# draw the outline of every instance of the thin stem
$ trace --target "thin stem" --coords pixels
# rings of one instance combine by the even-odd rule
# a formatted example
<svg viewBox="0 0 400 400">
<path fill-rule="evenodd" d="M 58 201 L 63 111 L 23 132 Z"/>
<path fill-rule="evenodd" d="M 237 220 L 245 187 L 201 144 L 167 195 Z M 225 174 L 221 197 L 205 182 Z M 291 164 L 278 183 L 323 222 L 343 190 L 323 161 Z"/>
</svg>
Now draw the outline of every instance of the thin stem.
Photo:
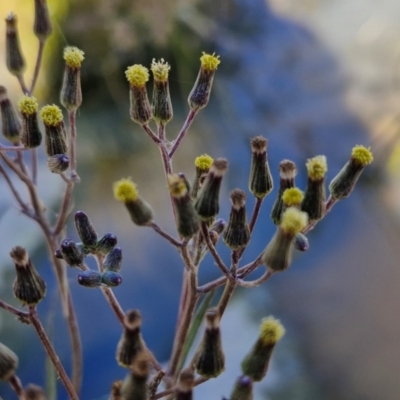
<svg viewBox="0 0 400 400">
<path fill-rule="evenodd" d="M 15 375 L 13 375 L 9 380 L 10 385 L 15 392 L 18 397 L 19 400 L 26 400 L 26 394 L 21 382 L 21 380 Z"/>
<path fill-rule="evenodd" d="M 3 151 L 25 151 L 29 150 L 29 149 L 23 146 L 5 146 L 1 144 L 0 145 L 0 150 Z"/>
<path fill-rule="evenodd" d="M 107 301 L 116 315 L 118 319 L 122 326 L 124 326 L 124 318 L 125 314 L 122 309 L 117 299 L 112 291 L 109 287 L 101 287 L 101 289 Z"/>
<path fill-rule="evenodd" d="M 24 323 L 30 323 L 29 317 L 29 313 L 27 312 L 22 311 L 1 300 L 0 301 L 0 307 L 8 311 L 16 316 L 18 320 L 19 320 Z"/>
<path fill-rule="evenodd" d="M 34 90 L 39 73 L 40 70 L 43 53 L 45 42 L 45 40 L 40 40 L 39 38 L 39 46 L 37 56 L 34 73 L 32 79 L 31 86 L 28 93 L 31 96 Z"/>
<path fill-rule="evenodd" d="M 176 392 L 178 388 L 179 387 L 175 386 L 171 388 L 170 388 L 158 393 L 152 397 L 150 397 L 150 400 L 155 400 L 160 399 Z M 199 377 L 201 378 L 197 378 L 194 382 L 194 387 L 199 385 L 209 380 L 208 379 L 208 378 Z"/>
<path fill-rule="evenodd" d="M 79 400 L 79 398 L 72 383 L 68 377 L 65 371 L 63 366 L 60 361 L 41 323 L 36 311 L 35 307 L 29 307 L 29 312 L 30 320 L 36 331 L 45 349 L 45 350 L 53 364 L 71 400 Z"/>
<path fill-rule="evenodd" d="M 251 219 L 249 225 L 250 232 L 252 233 L 253 230 L 256 222 L 258 218 L 259 214 L 264 198 L 256 198 L 256 200 L 253 211 Z"/>
<path fill-rule="evenodd" d="M 153 141 L 158 144 L 162 143 L 162 141 L 151 129 L 148 124 L 143 124 L 142 127 Z"/>
<path fill-rule="evenodd" d="M 273 274 L 273 271 L 267 269 L 263 275 L 259 278 L 252 281 L 245 281 L 241 279 L 237 279 L 237 281 L 238 285 L 239 285 L 246 288 L 251 288 L 256 287 L 260 285 L 271 278 Z"/>
<path fill-rule="evenodd" d="M 19 82 L 21 89 L 22 90 L 24 94 L 28 94 L 29 92 L 24 80 L 23 75 L 18 75 L 17 78 Z"/>
<path fill-rule="evenodd" d="M 175 152 L 178 148 L 181 142 L 185 136 L 195 117 L 197 113 L 198 112 L 194 110 L 190 110 L 182 128 L 177 137 L 174 141 L 170 150 L 169 151 L 169 157 L 172 158 Z"/>
<path fill-rule="evenodd" d="M 76 128 L 76 110 L 68 111 L 69 121 L 69 144 L 70 166 L 70 177 L 72 181 L 77 182 L 81 181 L 77 173 L 76 168 L 77 163 L 76 162 L 76 139 L 77 135 Z"/>
<path fill-rule="evenodd" d="M 53 235 L 58 236 L 61 232 L 64 227 L 69 214 L 69 208 L 73 190 L 74 186 L 74 182 L 71 180 L 69 180 L 66 185 L 65 193 L 64 194 L 61 207 L 59 212 L 57 221 L 54 228 L 53 229 Z"/>
<path fill-rule="evenodd" d="M 174 238 L 164 231 L 163 230 L 159 225 L 154 222 L 151 222 L 148 226 L 152 228 L 159 234 L 166 239 L 173 245 L 176 247 L 180 247 L 182 246 L 182 242 Z"/>
<path fill-rule="evenodd" d="M 196 269 L 190 257 L 187 246 L 187 241 L 185 244 L 181 246 L 180 251 L 180 252 L 186 268 L 191 271 L 195 271 Z M 196 290 L 196 287 L 194 287 L 194 290 Z"/>
</svg>

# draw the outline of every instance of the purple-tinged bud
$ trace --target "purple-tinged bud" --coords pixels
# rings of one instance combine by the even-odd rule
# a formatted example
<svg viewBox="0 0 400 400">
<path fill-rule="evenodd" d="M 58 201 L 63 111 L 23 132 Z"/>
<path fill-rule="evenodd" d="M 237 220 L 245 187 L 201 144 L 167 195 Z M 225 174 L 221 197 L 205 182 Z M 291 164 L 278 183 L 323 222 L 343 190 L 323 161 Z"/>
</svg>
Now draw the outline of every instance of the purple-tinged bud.
<svg viewBox="0 0 400 400">
<path fill-rule="evenodd" d="M 117 247 L 114 248 L 114 249 L 109 252 L 106 256 L 104 260 L 103 267 L 105 271 L 119 272 L 121 268 L 122 264 L 122 258 L 123 260 L 122 252 L 121 248 Z"/>
<path fill-rule="evenodd" d="M 79 284 L 86 287 L 92 288 L 96 288 L 100 286 L 102 282 L 102 274 L 97 271 L 88 270 L 87 271 L 83 271 L 83 272 L 78 274 L 77 279 Z"/>
<path fill-rule="evenodd" d="M 117 237 L 113 234 L 112 233 L 108 233 L 98 240 L 96 247 L 96 251 L 103 255 L 107 255 L 109 253 L 113 250 L 117 243 Z"/>
<path fill-rule="evenodd" d="M 66 238 L 61 242 L 60 247 L 60 251 L 62 256 L 66 263 L 72 267 L 81 267 L 85 258 L 85 254 L 81 249 L 75 242 L 70 239 Z"/>
<path fill-rule="evenodd" d="M 47 161 L 47 165 L 51 173 L 60 174 L 68 169 L 69 165 L 69 159 L 67 155 L 63 154 L 56 154 L 54 155 L 49 157 Z"/>
<path fill-rule="evenodd" d="M 243 375 L 239 377 L 235 383 L 233 390 L 230 396 L 230 400 L 253 400 L 253 383 L 250 377 Z"/>
<path fill-rule="evenodd" d="M 117 273 L 118 272 L 110 271 L 106 271 L 102 273 L 101 278 L 101 282 L 107 286 L 110 287 L 114 287 L 119 286 L 122 282 L 122 276 Z"/>
<path fill-rule="evenodd" d="M 75 222 L 75 226 L 78 234 L 81 240 L 83 245 L 89 248 L 96 248 L 97 244 L 97 234 L 88 216 L 82 211 L 77 211 L 74 218 Z"/>
</svg>

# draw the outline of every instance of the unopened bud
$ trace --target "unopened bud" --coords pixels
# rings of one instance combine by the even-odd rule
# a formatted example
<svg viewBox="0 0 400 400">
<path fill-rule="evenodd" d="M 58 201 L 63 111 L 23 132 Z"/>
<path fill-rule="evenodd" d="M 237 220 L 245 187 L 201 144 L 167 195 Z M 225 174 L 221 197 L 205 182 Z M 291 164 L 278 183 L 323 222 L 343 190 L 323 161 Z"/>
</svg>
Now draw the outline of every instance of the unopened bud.
<svg viewBox="0 0 400 400">
<path fill-rule="evenodd" d="M 78 274 L 77 279 L 79 284 L 86 287 L 92 288 L 96 288 L 100 286 L 102 282 L 102 274 L 97 271 L 88 270 L 82 272 Z"/>
<path fill-rule="evenodd" d="M 105 270 L 116 272 L 119 272 L 121 268 L 122 264 L 122 252 L 121 248 L 117 247 L 114 248 L 114 249 L 107 254 L 104 260 L 103 266 Z"/>
<path fill-rule="evenodd" d="M 74 218 L 75 222 L 75 226 L 78 234 L 81 240 L 83 245 L 89 248 L 95 248 L 97 245 L 97 234 L 88 216 L 82 211 L 77 211 Z"/>
<path fill-rule="evenodd" d="M 214 77 L 216 69 L 220 63 L 219 56 L 215 56 L 215 53 L 211 54 L 207 54 L 203 52 L 203 54 L 200 59 L 201 63 L 200 69 L 195 83 L 193 88 L 189 95 L 188 101 L 189 105 L 192 110 L 197 111 L 203 108 L 208 104 L 211 92 Z"/>
<path fill-rule="evenodd" d="M 46 152 L 48 156 L 53 156 L 57 154 L 68 154 L 68 149 L 66 133 L 64 125 L 62 111 L 58 106 L 54 105 L 47 105 L 42 108 L 40 112 L 40 116 L 43 121 L 45 127 L 46 145 Z"/>
<path fill-rule="evenodd" d="M 47 165 L 51 173 L 60 174 L 68 169 L 69 165 L 69 159 L 67 155 L 63 154 L 55 154 L 57 155 L 50 156 L 47 161 Z"/>
<path fill-rule="evenodd" d="M 26 67 L 25 61 L 22 52 L 19 39 L 19 35 L 17 25 L 17 20 L 16 16 L 11 12 L 6 19 L 6 64 L 8 69 L 10 73 L 16 76 L 21 76 L 24 71 Z"/>
<path fill-rule="evenodd" d="M 263 198 L 271 192 L 273 188 L 273 182 L 267 158 L 267 148 L 268 142 L 265 138 L 261 136 L 257 136 L 251 140 L 252 155 L 250 176 L 249 183 L 249 189 L 254 196 L 258 198 Z"/>
<path fill-rule="evenodd" d="M 67 238 L 61 242 L 60 247 L 60 251 L 65 262 L 72 267 L 80 267 L 85 259 L 85 255 L 81 248 L 73 241 Z"/>
<path fill-rule="evenodd" d="M 13 260 L 16 271 L 16 278 L 13 285 L 14 296 L 21 301 L 25 305 L 33 306 L 39 303 L 45 297 L 46 291 L 46 285 L 43 279 L 39 275 L 31 261 L 26 251 L 23 247 L 15 246 L 10 253 L 10 256 Z"/>
<path fill-rule="evenodd" d="M 16 146 L 19 142 L 22 128 L 20 120 L 15 111 L 8 97 L 6 88 L 4 86 L 0 86 L 0 107 L 2 122 L 2 133 L 5 138 Z"/>
<path fill-rule="evenodd" d="M 46 397 L 45 392 L 40 386 L 33 384 L 28 384 L 25 389 L 25 392 L 26 400 L 46 400 Z"/>
<path fill-rule="evenodd" d="M 52 30 L 52 26 L 50 18 L 47 4 L 47 0 L 35 0 L 35 9 L 34 32 L 36 36 L 37 36 L 39 40 L 44 41 L 47 37 L 47 36 L 51 34 Z"/>
<path fill-rule="evenodd" d="M 7 381 L 14 376 L 19 362 L 18 357 L 12 350 L 2 343 L 0 343 L 0 380 Z"/>
<path fill-rule="evenodd" d="M 195 201 L 194 205 L 197 212 L 202 220 L 211 220 L 219 213 L 219 195 L 222 179 L 227 170 L 228 164 L 227 160 L 222 158 L 214 160 L 214 161 L 207 175 L 203 185 Z"/>
<path fill-rule="evenodd" d="M 230 195 L 232 204 L 229 221 L 223 234 L 223 240 L 230 249 L 235 250 L 243 249 L 250 241 L 250 230 L 247 221 L 245 205 L 246 195 L 241 189 L 234 189 Z"/>
<path fill-rule="evenodd" d="M 295 163 L 289 160 L 282 160 L 279 166 L 280 180 L 280 185 L 276 200 L 272 208 L 271 215 L 273 221 L 277 226 L 281 220 L 281 215 L 285 208 L 283 203 L 282 196 L 285 190 L 289 188 L 293 188 L 295 185 L 295 178 L 297 171 Z"/>
<path fill-rule="evenodd" d="M 193 389 L 195 381 L 194 376 L 194 370 L 190 367 L 181 371 L 178 382 L 175 400 L 192 400 L 193 398 Z"/>
<path fill-rule="evenodd" d="M 118 272 L 110 271 L 105 271 L 101 276 L 101 282 L 107 286 L 110 287 L 114 287 L 119 286 L 122 282 L 122 276 L 117 273 Z"/>
<path fill-rule="evenodd" d="M 146 87 L 146 83 L 149 79 L 149 73 L 147 68 L 138 64 L 128 67 L 125 74 L 130 86 L 130 116 L 133 121 L 141 125 L 147 124 L 152 117 L 151 107 L 149 102 Z"/>
<path fill-rule="evenodd" d="M 309 243 L 307 237 L 303 234 L 300 232 L 295 235 L 295 237 L 293 243 L 294 248 L 300 251 L 305 252 L 303 251 L 308 251 L 309 247 Z"/>
<path fill-rule="evenodd" d="M 136 225 L 141 226 L 145 226 L 151 223 L 153 219 L 153 212 L 149 204 L 144 200 L 140 197 L 135 184 L 129 179 L 122 179 L 119 181 L 114 183 L 114 195 L 116 199 L 124 203 L 130 215 L 132 220 Z"/>
<path fill-rule="evenodd" d="M 18 103 L 19 109 L 22 116 L 22 128 L 21 141 L 23 145 L 27 148 L 34 148 L 40 146 L 42 139 L 42 135 L 39 128 L 37 115 L 38 105 L 37 100 L 33 97 L 23 95 L 20 99 Z"/>
<path fill-rule="evenodd" d="M 152 71 L 154 80 L 153 87 L 152 112 L 154 121 L 157 123 L 161 123 L 166 124 L 171 120 L 173 116 L 173 112 L 169 89 L 168 77 L 170 68 L 170 64 L 165 63 L 163 59 L 157 62 L 153 59 L 151 66 Z"/>
<path fill-rule="evenodd" d="M 206 312 L 206 328 L 201 342 L 194 357 L 196 370 L 198 374 L 206 378 L 216 377 L 224 371 L 225 365 L 225 357 L 222 348 L 220 329 L 219 325 L 220 317 L 218 310 L 213 308 Z"/>
<path fill-rule="evenodd" d="M 110 233 L 108 233 L 98 240 L 96 247 L 96 251 L 103 255 L 107 255 L 109 253 L 113 250 L 117 243 L 117 238 L 114 234 Z"/>
<path fill-rule="evenodd" d="M 285 330 L 280 321 L 270 316 L 271 317 L 264 318 L 260 327 L 260 334 L 258 339 L 250 351 L 241 364 L 242 372 L 256 382 L 261 381 L 265 376 L 267 372 L 271 355 L 276 343 L 281 339 L 285 332 Z"/>
<path fill-rule="evenodd" d="M 177 230 L 181 237 L 188 239 L 197 233 L 199 229 L 199 218 L 195 210 L 186 185 L 184 180 L 178 174 L 168 175 L 168 185 L 171 196 L 176 212 L 176 218 Z"/>
<path fill-rule="evenodd" d="M 253 383 L 250 377 L 243 375 L 239 377 L 235 383 L 233 390 L 230 396 L 230 400 L 253 400 Z"/>
</svg>

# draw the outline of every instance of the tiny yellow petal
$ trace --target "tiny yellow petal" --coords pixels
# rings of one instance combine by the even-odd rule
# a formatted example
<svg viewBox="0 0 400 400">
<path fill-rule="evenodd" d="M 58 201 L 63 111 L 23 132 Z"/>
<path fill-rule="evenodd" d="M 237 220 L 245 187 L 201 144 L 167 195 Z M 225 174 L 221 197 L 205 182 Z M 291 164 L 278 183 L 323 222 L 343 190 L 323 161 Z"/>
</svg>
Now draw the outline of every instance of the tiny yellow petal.
<svg viewBox="0 0 400 400">
<path fill-rule="evenodd" d="M 128 202 L 137 200 L 138 196 L 138 193 L 136 185 L 130 178 L 124 178 L 114 183 L 113 188 L 114 193 L 114 197 L 118 200 L 124 202 Z"/>
<path fill-rule="evenodd" d="M 69 46 L 64 49 L 64 55 L 63 53 L 64 61 L 65 59 L 67 65 L 72 68 L 78 68 L 82 65 L 81 64 L 84 59 L 84 52 L 76 47 Z"/>
<path fill-rule="evenodd" d="M 153 73 L 154 79 L 160 81 L 164 82 L 168 80 L 168 77 L 170 69 L 171 68 L 169 64 L 162 59 L 161 60 L 156 62 L 154 58 L 151 65 L 151 69 Z"/>
<path fill-rule="evenodd" d="M 282 200 L 284 204 L 288 207 L 301 204 L 302 201 L 304 197 L 303 193 L 300 189 L 296 188 L 288 188 L 283 192 L 282 196 Z"/>
<path fill-rule="evenodd" d="M 326 157 L 323 155 L 319 155 L 307 160 L 306 165 L 309 177 L 313 180 L 319 180 L 323 179 L 327 171 L 327 164 Z"/>
<path fill-rule="evenodd" d="M 285 334 L 285 330 L 283 326 L 278 319 L 271 316 L 263 319 L 260 328 L 260 338 L 264 344 L 274 344 L 280 340 L 283 336 Z"/>
<path fill-rule="evenodd" d="M 201 67 L 207 70 L 216 70 L 221 61 L 219 60 L 219 56 L 216 56 L 214 52 L 211 56 L 211 54 L 206 54 L 205 52 L 201 53 L 203 54 L 200 59 L 201 63 Z"/>
<path fill-rule="evenodd" d="M 18 103 L 19 108 L 22 114 L 24 114 L 31 115 L 36 113 L 38 109 L 38 103 L 35 97 L 31 97 L 29 96 L 23 95 L 20 99 Z"/>
<path fill-rule="evenodd" d="M 58 106 L 53 104 L 54 105 L 48 105 L 43 107 L 40 112 L 40 116 L 42 119 L 45 125 L 55 126 L 59 125 L 62 121 L 63 119 L 63 115 L 61 110 Z"/>
<path fill-rule="evenodd" d="M 143 87 L 145 84 L 149 79 L 149 72 L 147 68 L 142 65 L 138 64 L 136 64 L 127 68 L 125 72 L 126 77 L 129 82 L 132 86 Z"/>
<path fill-rule="evenodd" d="M 195 159 L 195 165 L 198 169 L 206 171 L 208 171 L 213 163 L 213 158 L 206 154 L 203 154 Z"/>
<path fill-rule="evenodd" d="M 356 145 L 352 150 L 352 158 L 362 165 L 365 166 L 373 162 L 373 157 L 372 153 L 369 148 L 367 148 L 361 145 Z"/>
<path fill-rule="evenodd" d="M 308 222 L 308 217 L 307 213 L 301 211 L 294 207 L 290 207 L 284 211 L 282 215 L 282 221 L 280 226 L 284 232 L 294 235 L 302 231 L 306 226 Z"/>
</svg>

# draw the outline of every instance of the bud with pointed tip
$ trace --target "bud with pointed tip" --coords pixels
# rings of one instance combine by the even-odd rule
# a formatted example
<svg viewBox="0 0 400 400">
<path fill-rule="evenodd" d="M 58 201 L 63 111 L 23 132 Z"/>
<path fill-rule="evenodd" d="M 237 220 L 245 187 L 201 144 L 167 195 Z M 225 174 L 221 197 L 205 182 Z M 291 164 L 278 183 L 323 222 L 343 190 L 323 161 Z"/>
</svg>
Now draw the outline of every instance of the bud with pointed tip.
<svg viewBox="0 0 400 400">
<path fill-rule="evenodd" d="M 173 116 L 173 112 L 169 89 L 168 77 L 170 68 L 170 65 L 162 59 L 156 63 L 154 58 L 151 65 L 151 69 L 153 73 L 154 82 L 153 87 L 152 112 L 153 116 L 153 120 L 157 123 L 161 123 L 166 124 L 171 120 Z"/>
<path fill-rule="evenodd" d="M 206 378 L 211 378 L 219 375 L 225 370 L 225 357 L 222 349 L 221 336 L 219 324 L 220 320 L 220 316 L 217 308 L 212 308 L 206 312 L 206 328 L 201 342 L 194 357 L 196 370 L 199 375 Z"/>
<path fill-rule="evenodd" d="M 18 31 L 17 24 L 17 20 L 16 16 L 12 12 L 7 16 L 6 20 L 6 64 L 8 69 L 10 73 L 16 76 L 22 76 L 23 73 L 26 67 L 25 61 L 22 52 L 20 44 Z"/>
<path fill-rule="evenodd" d="M 0 380 L 7 381 L 15 375 L 15 372 L 18 366 L 19 360 L 17 355 L 9 348 L 2 343 L 0 343 Z"/>
<path fill-rule="evenodd" d="M 7 90 L 4 86 L 0 86 L 0 109 L 2 121 L 2 133 L 5 138 L 15 145 L 19 144 L 22 127 L 20 120 L 13 107 L 9 99 L 7 94 Z"/>
<path fill-rule="evenodd" d="M 97 271 L 88 270 L 87 271 L 83 271 L 83 272 L 78 274 L 77 279 L 79 284 L 86 287 L 92 288 L 96 288 L 100 286 L 102 282 L 102 274 Z"/>
<path fill-rule="evenodd" d="M 16 246 L 11 250 L 10 255 L 15 265 L 17 275 L 13 285 L 14 296 L 22 302 L 22 303 L 30 306 L 34 306 L 40 302 L 45 297 L 46 291 L 46 285 L 43 279 L 39 275 L 31 261 L 25 249 L 20 246 Z"/>
</svg>

